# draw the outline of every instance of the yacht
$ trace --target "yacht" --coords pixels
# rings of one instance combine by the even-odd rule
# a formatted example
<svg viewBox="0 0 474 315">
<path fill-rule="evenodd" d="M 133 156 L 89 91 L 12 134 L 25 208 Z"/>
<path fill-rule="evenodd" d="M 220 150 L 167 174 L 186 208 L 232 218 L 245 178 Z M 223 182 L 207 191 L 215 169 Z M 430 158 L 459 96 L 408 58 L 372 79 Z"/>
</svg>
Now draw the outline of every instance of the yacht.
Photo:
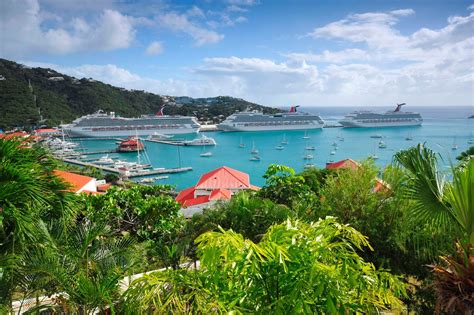
<svg viewBox="0 0 474 315">
<path fill-rule="evenodd" d="M 378 139 L 384 137 L 380 134 L 374 134 L 369 137 L 371 138 Z"/>
<path fill-rule="evenodd" d="M 307 146 L 306 145 L 305 150 L 314 151 L 316 148 L 313 146 Z"/>
<path fill-rule="evenodd" d="M 112 165 L 116 162 L 114 160 L 107 155 L 105 155 L 98 159 L 99 160 L 94 161 L 94 164 L 101 165 Z"/>
<path fill-rule="evenodd" d="M 213 155 L 212 152 L 203 152 L 205 153 L 201 153 L 200 156 L 203 157 L 211 157 Z"/>
<path fill-rule="evenodd" d="M 275 147 L 276 150 L 283 150 L 284 148 L 285 147 L 281 145 L 277 145 L 279 146 Z"/>
<path fill-rule="evenodd" d="M 384 127 L 417 126 L 422 124 L 423 119 L 419 113 L 411 112 L 404 112 L 401 110 L 405 103 L 397 104 L 396 110 L 388 111 L 384 113 L 378 113 L 370 111 L 356 111 L 347 115 L 341 120 L 338 122 L 344 127 Z"/>
<path fill-rule="evenodd" d="M 212 138 L 203 135 L 199 138 L 197 138 L 189 141 L 185 141 L 182 143 L 186 146 L 207 146 L 209 145 L 214 146 L 217 144 L 215 140 Z"/>
<path fill-rule="evenodd" d="M 258 155 L 254 155 L 248 160 L 253 161 L 260 161 L 261 159 Z"/>
<path fill-rule="evenodd" d="M 292 106 L 289 112 L 274 114 L 264 114 L 258 111 L 247 111 L 235 113 L 228 117 L 221 123 L 218 126 L 221 131 L 261 131 L 284 130 L 297 130 L 320 129 L 324 126 L 324 122 L 320 116 L 313 114 L 298 112 L 297 109 L 300 106 Z"/>
</svg>

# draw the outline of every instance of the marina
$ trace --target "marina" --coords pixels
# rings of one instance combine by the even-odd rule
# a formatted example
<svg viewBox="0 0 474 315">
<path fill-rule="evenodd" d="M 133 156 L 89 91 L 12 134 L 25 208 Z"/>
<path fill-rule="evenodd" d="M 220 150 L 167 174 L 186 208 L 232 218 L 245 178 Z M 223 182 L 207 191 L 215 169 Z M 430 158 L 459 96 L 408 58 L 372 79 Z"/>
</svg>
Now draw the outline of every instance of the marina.
<svg viewBox="0 0 474 315">
<path fill-rule="evenodd" d="M 191 171 L 194 168 L 190 167 L 179 167 L 181 168 L 161 169 L 155 169 L 130 172 L 125 176 L 129 178 L 137 177 L 141 177 L 160 174 L 169 174 L 185 172 Z M 120 174 L 124 173 L 118 169 L 110 167 L 104 165 L 100 165 L 92 163 L 80 161 L 73 159 L 64 158 L 63 161 L 70 164 L 81 166 L 88 166 L 96 168 L 110 173 Z"/>
<path fill-rule="evenodd" d="M 145 162 L 139 161 L 136 153 L 118 153 L 116 150 L 118 142 L 125 138 L 104 138 L 68 139 L 77 144 L 63 151 L 58 157 L 99 166 L 104 170 L 111 169 L 112 173 L 120 174 L 119 168 L 127 166 L 136 178 L 163 173 L 162 170 L 152 172 L 152 168 L 163 168 L 167 170 L 179 170 L 184 166 L 192 167 L 193 171 L 170 171 L 169 177 L 160 179 L 154 182 L 173 185 L 180 189 L 197 180 L 202 173 L 224 165 L 245 171 L 252 175 L 258 186 L 264 183 L 263 175 L 270 164 L 278 164 L 287 165 L 299 171 L 309 167 L 324 167 L 327 162 L 350 158 L 357 160 L 372 158 L 377 165 L 382 167 L 390 163 L 395 152 L 419 143 L 425 143 L 443 155 L 446 170 L 450 161 L 454 160 L 458 154 L 468 148 L 473 139 L 473 120 L 468 120 L 462 111 L 446 113 L 437 109 L 417 108 L 413 110 L 422 112 L 424 119 L 423 126 L 379 128 L 329 128 L 309 130 L 250 132 L 206 132 L 206 137 L 212 138 L 218 145 L 184 145 L 203 137 L 199 134 L 178 135 L 173 137 L 167 136 L 161 139 L 140 138 L 146 145 L 145 151 L 139 154 Z M 313 112 L 322 112 L 328 125 L 333 125 L 349 111 L 345 108 L 335 109 L 318 109 Z M 106 155 L 119 165 L 96 163 Z M 101 163 L 110 163 L 110 160 L 104 159 Z"/>
</svg>

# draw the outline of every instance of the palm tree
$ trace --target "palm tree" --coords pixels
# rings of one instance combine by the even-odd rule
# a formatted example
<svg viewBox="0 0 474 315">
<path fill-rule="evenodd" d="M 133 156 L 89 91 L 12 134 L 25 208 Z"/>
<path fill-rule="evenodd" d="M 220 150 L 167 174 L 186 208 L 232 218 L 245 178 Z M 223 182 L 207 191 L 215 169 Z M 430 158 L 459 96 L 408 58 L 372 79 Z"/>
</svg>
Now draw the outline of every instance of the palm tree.
<svg viewBox="0 0 474 315">
<path fill-rule="evenodd" d="M 436 289 L 439 309 L 449 312 L 458 313 L 466 313 L 474 309 L 473 293 L 474 289 L 474 234 L 474 159 L 469 159 L 463 167 L 452 167 L 451 181 L 446 179 L 437 168 L 437 155 L 431 150 L 420 144 L 417 146 L 400 152 L 395 155 L 395 161 L 402 165 L 408 172 L 408 179 L 407 195 L 414 203 L 412 210 L 413 219 L 431 222 L 435 225 L 448 231 L 453 227 L 459 242 L 457 246 L 457 254 L 452 257 L 441 257 L 446 266 L 432 266 L 436 276 Z"/>
<path fill-rule="evenodd" d="M 33 248 L 46 242 L 49 237 L 49 225 L 67 221 L 72 209 L 69 196 L 64 192 L 66 187 L 53 173 L 55 162 L 46 151 L 39 148 L 33 149 L 25 147 L 24 143 L 16 140 L 0 140 L 0 267 L 0 305 L 10 305 L 13 293 L 20 281 L 21 276 L 19 272 L 22 268 L 22 258 Z"/>
</svg>

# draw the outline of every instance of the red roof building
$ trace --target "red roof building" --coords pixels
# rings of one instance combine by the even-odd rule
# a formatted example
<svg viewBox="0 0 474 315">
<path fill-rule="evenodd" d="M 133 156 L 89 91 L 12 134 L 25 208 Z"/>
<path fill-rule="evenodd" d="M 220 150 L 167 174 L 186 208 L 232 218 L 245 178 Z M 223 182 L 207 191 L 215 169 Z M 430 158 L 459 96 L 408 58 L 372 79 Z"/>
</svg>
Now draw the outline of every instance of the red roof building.
<svg viewBox="0 0 474 315">
<path fill-rule="evenodd" d="M 331 163 L 327 163 L 326 165 L 326 169 L 348 169 L 355 170 L 357 169 L 361 166 L 358 162 L 351 159 L 346 159 L 337 162 Z M 375 192 L 391 190 L 388 184 L 382 180 L 376 177 L 376 181 L 375 186 L 373 190 Z"/>
<path fill-rule="evenodd" d="M 69 185 L 68 191 L 78 194 L 79 193 L 97 194 L 96 179 L 91 177 L 77 174 L 60 170 L 54 170 L 54 174 L 62 179 L 66 183 Z"/>
<path fill-rule="evenodd" d="M 326 165 L 326 169 L 338 169 L 342 168 L 347 169 L 353 169 L 353 170 L 357 169 L 360 165 L 359 163 L 351 159 L 347 159 L 332 163 L 327 163 Z"/>
<path fill-rule="evenodd" d="M 61 131 L 57 129 L 49 128 L 41 128 L 35 130 L 35 135 L 38 136 L 44 137 L 53 136 L 57 136 L 61 134 Z"/>
<path fill-rule="evenodd" d="M 198 210 L 202 210 L 203 207 L 218 200 L 230 200 L 233 194 L 242 190 L 258 190 L 259 187 L 252 185 L 248 174 L 239 171 L 225 166 L 224 166 L 210 172 L 203 174 L 196 185 L 183 190 L 179 193 L 175 200 L 185 208 L 199 206 Z"/>
</svg>

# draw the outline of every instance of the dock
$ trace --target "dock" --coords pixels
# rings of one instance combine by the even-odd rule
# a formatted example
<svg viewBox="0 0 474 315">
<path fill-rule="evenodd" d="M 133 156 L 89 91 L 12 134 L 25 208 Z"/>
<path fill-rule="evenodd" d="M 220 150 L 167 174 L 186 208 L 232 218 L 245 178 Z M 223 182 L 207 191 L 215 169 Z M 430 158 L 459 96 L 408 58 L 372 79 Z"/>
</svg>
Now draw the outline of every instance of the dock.
<svg viewBox="0 0 474 315">
<path fill-rule="evenodd" d="M 129 172 L 126 176 L 130 178 L 135 177 L 139 177 L 152 175 L 165 174 L 178 173 L 190 171 L 192 170 L 192 167 L 178 167 L 180 168 L 162 169 L 154 169 L 138 171 Z M 94 164 L 92 163 L 80 161 L 72 159 L 63 158 L 62 160 L 67 163 L 75 165 L 84 166 L 88 166 L 92 167 L 108 172 L 118 174 L 124 174 L 120 170 L 106 166 Z"/>
<path fill-rule="evenodd" d="M 186 143 L 182 140 L 167 140 L 149 139 L 144 139 L 144 141 L 157 143 L 170 145 L 179 146 L 186 146 Z"/>
</svg>

